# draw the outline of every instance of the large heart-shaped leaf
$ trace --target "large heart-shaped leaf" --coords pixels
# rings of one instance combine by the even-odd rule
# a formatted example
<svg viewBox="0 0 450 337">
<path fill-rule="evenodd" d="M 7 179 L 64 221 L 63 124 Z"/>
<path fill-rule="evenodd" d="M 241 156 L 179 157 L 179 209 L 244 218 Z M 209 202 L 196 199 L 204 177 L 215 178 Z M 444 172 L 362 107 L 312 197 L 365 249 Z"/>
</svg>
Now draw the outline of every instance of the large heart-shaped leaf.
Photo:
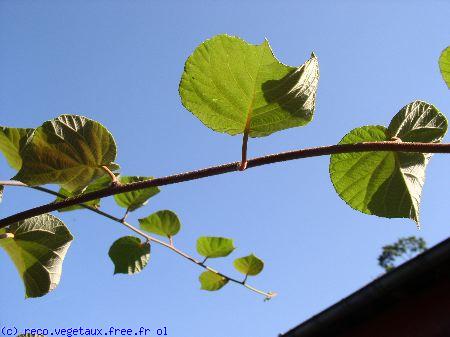
<svg viewBox="0 0 450 337">
<path fill-rule="evenodd" d="M 250 254 L 250 255 L 240 258 L 239 258 L 234 261 L 234 266 L 237 270 L 243 274 L 251 276 L 253 276 L 257 275 L 263 270 L 264 266 L 264 262 L 256 256 L 254 254 Z"/>
<path fill-rule="evenodd" d="M 148 242 L 142 243 L 139 238 L 131 236 L 125 236 L 115 241 L 110 248 L 109 255 L 115 266 L 114 274 L 134 274 L 140 272 L 148 263 L 150 256 L 150 245 Z"/>
<path fill-rule="evenodd" d="M 419 207 L 422 189 L 424 183 L 426 166 L 431 156 L 431 154 L 396 152 L 372 152 L 350 153 L 332 155 L 330 162 L 330 177 L 339 196 L 351 207 L 364 213 L 390 218 L 410 218 L 419 224 Z M 388 128 L 380 126 L 367 126 L 354 129 L 341 140 L 340 144 L 367 142 L 386 141 L 393 139 L 406 142 L 440 142 L 447 130 L 447 119 L 434 106 L 422 101 L 415 101 L 401 109 L 399 113 L 393 118 Z"/>
<path fill-rule="evenodd" d="M 267 40 L 259 45 L 252 45 L 237 37 L 225 35 L 218 35 L 202 43 L 187 60 L 180 84 L 179 91 L 183 105 L 207 126 L 215 131 L 227 133 L 231 135 L 246 133 L 251 137 L 261 137 L 285 129 L 308 124 L 312 119 L 315 107 L 315 101 L 319 75 L 318 61 L 313 53 L 308 61 L 298 68 L 284 65 L 275 58 Z"/>
<path fill-rule="evenodd" d="M 169 210 L 162 210 L 157 212 L 156 212 L 145 218 L 139 219 L 140 227 L 144 230 L 148 232 L 167 237 L 171 237 L 177 234 L 181 228 L 181 224 L 177 215 L 173 212 Z"/>
<path fill-rule="evenodd" d="M 146 204 L 149 199 L 159 193 L 160 191 L 158 187 L 148 187 L 150 188 L 141 189 L 134 191 L 118 194 L 114 195 L 114 199 L 119 206 L 125 208 L 129 211 L 133 211 L 141 207 Z M 119 179 L 120 183 L 127 184 L 146 180 L 153 179 L 152 177 L 125 176 L 120 176 Z"/>
<path fill-rule="evenodd" d="M 235 248 L 232 239 L 220 237 L 200 237 L 197 241 L 197 252 L 201 255 L 208 258 L 214 258 L 223 257 L 227 256 L 232 253 Z"/>
<path fill-rule="evenodd" d="M 13 168 L 17 170 L 21 169 L 22 163 L 22 158 L 20 153 L 25 145 L 27 140 L 31 133 L 32 133 L 33 129 L 23 128 L 18 128 L 0 127 L 0 150 L 6 158 L 9 165 Z"/>
<path fill-rule="evenodd" d="M 442 76 L 447 85 L 447 86 L 450 90 L 450 46 L 443 50 L 439 59 L 439 65 Z"/>
<path fill-rule="evenodd" d="M 62 221 L 51 215 L 45 214 L 21 221 L 11 225 L 7 230 L 0 228 L 0 234 L 9 234 L 10 238 L 0 239 L 0 246 L 6 251 L 13 261 L 24 283 L 27 297 L 39 297 L 44 295 L 56 288 L 59 283 L 61 275 L 63 261 L 67 251 L 73 238 L 68 229 Z"/>
<path fill-rule="evenodd" d="M 212 291 L 216 291 L 220 289 L 228 283 L 228 279 L 218 274 L 208 270 L 204 272 L 199 276 L 199 280 L 201 284 L 201 289 L 203 290 Z"/>
<path fill-rule="evenodd" d="M 46 122 L 35 131 L 22 152 L 23 165 L 14 179 L 19 180 L 29 185 L 40 185 L 50 183 L 58 184 L 69 192 L 81 190 L 98 177 L 107 174 L 100 166 L 106 166 L 115 171 L 118 167 L 113 162 L 116 157 L 116 144 L 110 132 L 99 123 L 82 116 L 70 115 L 64 115 Z"/>
</svg>

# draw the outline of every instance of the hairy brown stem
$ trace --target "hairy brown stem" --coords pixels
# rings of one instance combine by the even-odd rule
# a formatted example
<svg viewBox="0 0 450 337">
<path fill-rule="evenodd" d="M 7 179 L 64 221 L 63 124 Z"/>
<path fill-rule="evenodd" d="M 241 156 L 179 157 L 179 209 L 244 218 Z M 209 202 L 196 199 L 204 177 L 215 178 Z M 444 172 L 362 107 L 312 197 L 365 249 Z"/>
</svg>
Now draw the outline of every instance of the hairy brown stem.
<svg viewBox="0 0 450 337">
<path fill-rule="evenodd" d="M 248 131 L 246 130 L 243 137 L 241 156 L 241 161 L 239 165 L 239 171 L 244 171 L 247 167 L 248 163 L 247 158 L 248 137 L 249 137 Z"/>
<path fill-rule="evenodd" d="M 150 187 L 168 185 L 233 172 L 239 170 L 240 165 L 239 161 L 174 175 L 116 186 L 112 186 L 105 189 L 69 198 L 59 202 L 54 202 L 27 210 L 2 219 L 0 221 L 0 228 L 3 228 L 18 221 L 71 206 L 106 197 L 121 193 L 133 191 Z M 284 152 L 251 159 L 247 161 L 247 168 L 251 168 L 274 163 L 298 159 L 343 153 L 387 151 L 402 152 L 433 153 L 450 153 L 450 144 L 432 143 L 415 143 L 405 142 L 385 141 L 383 142 L 370 142 L 351 144 L 346 144 L 317 147 Z"/>
<path fill-rule="evenodd" d="M 168 243 L 149 235 L 127 222 L 124 217 L 121 219 L 91 206 L 83 204 L 80 204 L 80 206 L 123 225 L 132 231 L 141 236 L 148 242 L 153 242 L 163 246 L 171 250 L 181 256 L 203 268 L 219 275 L 232 282 L 239 284 L 252 291 L 262 295 L 268 300 L 277 295 L 273 292 L 265 292 L 238 280 L 228 276 L 204 264 L 206 263 L 207 257 L 201 262 L 174 246 L 173 238 L 169 237 L 169 243 Z M 58 197 L 65 198 L 64 195 L 49 189 L 42 187 L 37 187 L 29 186 L 18 181 L 0 181 L 0 186 L 5 186 L 26 187 L 38 190 Z M 0 234 L 0 239 L 10 238 L 14 238 L 14 234 L 9 233 Z"/>
</svg>

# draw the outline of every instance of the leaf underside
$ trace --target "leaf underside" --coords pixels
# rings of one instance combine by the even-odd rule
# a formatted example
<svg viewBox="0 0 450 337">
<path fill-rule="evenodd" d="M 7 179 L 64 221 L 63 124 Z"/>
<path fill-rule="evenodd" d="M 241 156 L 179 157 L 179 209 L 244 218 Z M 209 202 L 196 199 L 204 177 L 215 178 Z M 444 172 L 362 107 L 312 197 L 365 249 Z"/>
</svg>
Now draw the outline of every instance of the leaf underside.
<svg viewBox="0 0 450 337">
<path fill-rule="evenodd" d="M 208 258 L 214 258 L 223 257 L 227 256 L 233 252 L 235 248 L 232 239 L 220 237 L 200 237 L 197 241 L 197 252 L 201 255 Z"/>
<path fill-rule="evenodd" d="M 449 89 L 450 89 L 450 46 L 449 46 L 442 52 L 440 57 L 439 60 L 439 65 L 442 76 Z"/>
<path fill-rule="evenodd" d="M 89 193 L 104 189 L 111 185 L 111 179 L 109 175 L 101 177 L 90 184 L 87 187 L 82 193 L 71 193 L 63 188 L 59 189 L 59 193 L 67 197 L 73 197 L 78 195 L 83 194 Z M 96 208 L 100 208 L 101 199 L 94 199 L 96 200 L 89 201 L 83 204 Z M 85 209 L 79 205 L 75 205 L 58 210 L 60 212 L 64 212 L 76 210 L 81 209 Z M 56 203 L 65 199 L 61 197 L 57 197 L 55 201 Z"/>
<path fill-rule="evenodd" d="M 125 236 L 115 241 L 112 245 L 109 251 L 109 255 L 115 266 L 114 274 L 135 274 L 140 272 L 148 263 L 150 256 L 150 243 L 142 243 L 139 238 L 131 236 Z"/>
<path fill-rule="evenodd" d="M 228 279 L 218 274 L 208 270 L 204 272 L 199 276 L 199 280 L 201 284 L 201 288 L 202 290 L 211 291 L 216 291 L 220 289 L 228 283 Z"/>
<path fill-rule="evenodd" d="M 29 185 L 41 185 L 51 183 L 58 184 L 70 193 L 81 190 L 94 180 L 106 174 L 100 166 L 108 166 L 112 171 L 118 168 L 114 161 L 116 157 L 116 145 L 112 136 L 106 128 L 99 123 L 82 116 L 70 115 L 63 115 L 47 122 L 40 127 L 36 129 L 22 152 L 23 165 L 14 179 L 21 181 Z"/>
<path fill-rule="evenodd" d="M 13 234 L 14 238 L 4 239 L 0 240 L 0 247 L 4 249 L 13 261 L 24 283 L 27 297 L 39 297 L 44 295 L 56 288 L 59 283 L 62 271 L 62 266 L 64 258 L 73 238 L 73 237 L 63 222 L 53 216 L 48 214 L 44 214 L 15 223 L 8 228 L 7 232 Z M 5 233 L 6 229 L 0 229 L 0 234 Z"/>
<path fill-rule="evenodd" d="M 0 150 L 6 158 L 8 163 L 13 169 L 18 170 L 22 167 L 22 158 L 20 153 L 25 145 L 27 140 L 33 129 L 25 128 L 18 128 L 0 127 Z"/>
<path fill-rule="evenodd" d="M 237 37 L 225 35 L 218 35 L 202 43 L 187 60 L 179 88 L 182 104 L 208 127 L 216 131 L 234 135 L 248 133 L 250 137 L 262 137 L 281 130 L 308 124 L 313 118 L 319 75 L 318 60 L 313 53 L 311 58 L 298 68 L 284 65 L 275 58 L 267 40 L 259 45 L 252 45 Z"/>
<path fill-rule="evenodd" d="M 179 219 L 175 213 L 169 210 L 162 210 L 157 212 L 156 212 L 145 218 L 139 219 L 140 227 L 144 230 L 148 232 L 167 237 L 171 237 L 177 234 L 181 228 L 181 224 Z"/>
<path fill-rule="evenodd" d="M 114 199 L 119 206 L 125 208 L 129 211 L 133 211 L 141 207 L 147 203 L 149 199 L 159 193 L 160 191 L 158 187 L 148 187 L 150 188 L 141 189 L 134 191 L 118 194 L 114 195 Z M 120 183 L 125 184 L 144 181 L 145 180 L 153 179 L 153 177 L 124 176 L 120 176 L 119 179 Z"/>
<path fill-rule="evenodd" d="M 264 266 L 264 262 L 256 256 L 252 254 L 241 258 L 239 258 L 234 261 L 234 265 L 237 270 L 243 274 L 253 276 L 257 275 L 263 270 Z"/>
<path fill-rule="evenodd" d="M 419 224 L 419 209 L 421 194 L 425 178 L 425 169 L 432 154 L 383 151 L 385 152 L 371 152 L 336 154 L 331 156 L 330 163 L 330 177 L 338 195 L 351 207 L 364 213 L 389 218 L 410 218 Z M 433 106 L 423 101 L 415 101 L 401 109 L 399 113 L 393 118 L 388 128 L 381 126 L 365 126 L 353 130 L 344 137 L 339 144 L 346 144 L 366 142 L 389 141 L 394 137 L 404 142 L 429 142 L 436 143 L 441 141 L 447 129 L 447 119 Z"/>
</svg>

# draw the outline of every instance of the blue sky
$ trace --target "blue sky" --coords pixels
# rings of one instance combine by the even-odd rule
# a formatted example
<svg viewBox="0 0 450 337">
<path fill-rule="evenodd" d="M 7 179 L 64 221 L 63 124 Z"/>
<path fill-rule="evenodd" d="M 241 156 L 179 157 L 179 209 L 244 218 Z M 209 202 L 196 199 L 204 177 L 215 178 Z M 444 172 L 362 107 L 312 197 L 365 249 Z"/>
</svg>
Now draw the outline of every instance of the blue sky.
<svg viewBox="0 0 450 337">
<path fill-rule="evenodd" d="M 450 3 L 446 1 L 379 1 L 368 4 L 357 1 L 212 1 L 44 1 L 0 0 L 0 125 L 31 127 L 64 113 L 82 114 L 103 123 L 114 135 L 119 147 L 118 158 L 123 174 L 161 176 L 231 161 L 239 160 L 241 138 L 216 133 L 206 128 L 180 104 L 178 85 L 185 60 L 200 42 L 219 33 L 237 35 L 253 43 L 259 43 L 267 36 L 277 57 L 285 64 L 301 65 L 314 50 L 319 59 L 321 74 L 315 118 L 308 126 L 283 131 L 266 138 L 250 139 L 249 157 L 304 147 L 337 143 L 351 129 L 364 125 L 386 125 L 399 109 L 417 98 L 435 104 L 443 113 L 450 113 L 450 95 L 439 73 L 437 62 L 441 50 L 450 44 L 448 18 Z M 167 327 L 170 337 L 276 336 L 363 286 L 382 273 L 376 260 L 382 246 L 402 236 L 420 235 L 433 245 L 449 236 L 450 162 L 444 155 L 436 155 L 429 165 L 421 209 L 422 229 L 419 233 L 413 222 L 405 219 L 389 220 L 362 214 L 351 209 L 336 195 L 328 175 L 328 156 L 268 166 L 166 187 L 145 207 L 130 215 L 131 222 L 160 209 L 172 209 L 179 214 L 183 227 L 175 242 L 184 249 L 195 254 L 195 239 L 203 234 L 232 237 L 238 249 L 231 257 L 222 261 L 212 261 L 212 265 L 235 276 L 232 266 L 233 258 L 253 252 L 265 260 L 266 267 L 262 274 L 249 280 L 253 286 L 279 292 L 278 297 L 269 302 L 232 283 L 216 294 L 200 291 L 197 278 L 202 270 L 161 247 L 153 246 L 150 263 L 142 273 L 132 276 L 113 276 L 113 267 L 107 254 L 111 242 L 129 233 L 117 224 L 85 211 L 60 215 L 76 237 L 65 261 L 62 279 L 58 289 L 43 298 L 24 300 L 23 287 L 13 266 L 4 252 L 0 252 L 1 315 L 0 326 L 67 328 L 75 326 L 105 328 Z M 52 200 L 37 192 L 20 189 L 8 189 L 0 209 L 0 217 Z M 9 179 L 15 173 L 0 158 L 0 179 Z M 123 214 L 111 199 L 105 199 L 104 209 L 118 215 Z"/>
</svg>

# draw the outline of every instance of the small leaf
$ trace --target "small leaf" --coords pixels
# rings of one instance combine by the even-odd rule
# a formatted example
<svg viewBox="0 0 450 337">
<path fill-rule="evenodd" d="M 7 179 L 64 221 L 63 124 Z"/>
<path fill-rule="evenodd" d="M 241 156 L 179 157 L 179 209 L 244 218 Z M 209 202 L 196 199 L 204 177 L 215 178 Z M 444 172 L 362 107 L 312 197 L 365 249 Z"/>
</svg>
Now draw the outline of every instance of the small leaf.
<svg viewBox="0 0 450 337">
<path fill-rule="evenodd" d="M 7 230 L 0 228 L 0 234 L 8 233 L 13 234 L 14 238 L 0 239 L 0 245 L 7 253 L 14 263 L 24 283 L 27 297 L 39 297 L 44 295 L 56 288 L 59 283 L 61 275 L 63 261 L 67 251 L 73 238 L 71 234 L 62 221 L 49 214 L 44 214 L 12 224 Z"/>
<path fill-rule="evenodd" d="M 450 46 L 443 50 L 439 59 L 439 65 L 442 76 L 449 89 L 450 89 Z"/>
<path fill-rule="evenodd" d="M 315 107 L 315 101 L 319 75 L 318 61 L 314 54 L 301 66 L 297 68 L 284 65 L 275 58 L 267 40 L 259 45 L 252 45 L 237 37 L 225 35 L 217 35 L 198 46 L 186 62 L 179 88 L 182 104 L 208 127 L 216 131 L 232 135 L 248 133 L 250 137 L 262 137 L 281 130 L 308 124 L 312 119 Z"/>
<path fill-rule="evenodd" d="M 264 262 L 253 254 L 250 255 L 245 257 L 239 258 L 234 261 L 234 265 L 237 270 L 242 273 L 246 275 L 254 276 L 257 275 L 263 270 L 264 266 Z"/>
<path fill-rule="evenodd" d="M 141 243 L 141 239 L 131 236 L 125 236 L 115 241 L 110 248 L 109 255 L 115 266 L 114 274 L 135 274 L 140 272 L 147 264 L 150 257 L 150 243 Z"/>
<path fill-rule="evenodd" d="M 197 252 L 201 255 L 208 258 L 215 258 L 228 256 L 235 248 L 233 244 L 233 240 L 228 238 L 218 237 L 200 237 L 197 241 Z"/>
<path fill-rule="evenodd" d="M 59 189 L 59 193 L 68 197 L 72 197 L 77 195 L 89 193 L 104 189 L 110 186 L 111 182 L 111 178 L 107 175 L 99 178 L 92 183 L 81 193 L 71 193 L 63 188 Z M 97 199 L 84 203 L 87 205 L 95 208 L 99 208 L 100 206 L 101 199 Z M 67 207 L 57 211 L 62 212 L 71 211 L 81 209 L 85 209 L 77 204 L 73 206 Z M 64 200 L 63 198 L 57 196 L 55 202 L 57 202 Z"/>
<path fill-rule="evenodd" d="M 220 289 L 228 283 L 228 279 L 218 274 L 208 270 L 204 272 L 199 276 L 199 280 L 201 284 L 201 289 L 203 290 L 212 291 L 216 291 Z"/>
<path fill-rule="evenodd" d="M 40 127 L 36 129 L 22 152 L 23 165 L 14 179 L 21 181 L 29 185 L 41 185 L 51 183 L 58 184 L 63 188 L 70 192 L 81 190 L 94 180 L 107 174 L 100 166 L 107 166 L 113 170 L 117 169 L 117 164 L 113 163 L 116 157 L 116 145 L 112 136 L 106 128 L 99 123 L 82 116 L 70 115 L 64 115 L 46 122 Z"/>
<path fill-rule="evenodd" d="M 21 151 L 22 151 L 30 134 L 32 133 L 33 129 L 25 128 L 18 128 L 0 127 L 0 150 L 6 158 L 9 165 L 16 170 L 20 170 L 22 163 Z"/>
<path fill-rule="evenodd" d="M 146 204 L 149 199 L 160 192 L 159 187 L 151 187 L 147 188 L 138 190 L 114 195 L 114 199 L 119 206 L 128 209 L 129 211 L 133 211 L 141 207 Z M 120 183 L 125 184 L 142 181 L 152 179 L 154 178 L 152 177 L 123 176 L 122 176 L 119 179 Z"/>
<path fill-rule="evenodd" d="M 419 224 L 419 208 L 421 193 L 425 178 L 425 168 L 432 154 L 397 152 L 385 152 L 376 152 L 349 153 L 332 155 L 330 161 L 330 176 L 337 193 L 351 207 L 364 213 L 390 218 L 410 218 Z M 401 109 L 399 113 L 392 119 L 388 129 L 381 126 L 367 126 L 354 129 L 343 138 L 339 144 L 344 144 L 365 142 L 388 141 L 394 137 L 406 142 L 440 142 L 447 130 L 447 119 L 433 105 L 420 101 L 415 101 Z"/>
<path fill-rule="evenodd" d="M 139 219 L 140 227 L 144 230 L 148 232 L 163 236 L 171 237 L 177 234 L 181 228 L 181 224 L 176 214 L 169 210 L 163 210 L 156 212 L 145 218 Z"/>
</svg>

